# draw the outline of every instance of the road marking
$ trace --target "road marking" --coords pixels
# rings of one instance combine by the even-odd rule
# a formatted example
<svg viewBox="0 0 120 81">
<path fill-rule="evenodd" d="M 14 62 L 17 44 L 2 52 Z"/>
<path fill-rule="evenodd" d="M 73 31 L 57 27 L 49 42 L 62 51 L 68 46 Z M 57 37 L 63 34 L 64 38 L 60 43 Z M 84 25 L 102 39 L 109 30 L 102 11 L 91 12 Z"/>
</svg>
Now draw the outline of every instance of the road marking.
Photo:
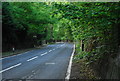
<svg viewBox="0 0 120 81">
<path fill-rule="evenodd" d="M 31 71 L 34 72 L 34 71 L 35 70 Z"/>
<path fill-rule="evenodd" d="M 30 79 L 32 79 L 30 78 L 34 75 L 31 75 L 27 78 Z"/>
<path fill-rule="evenodd" d="M 45 63 L 46 65 L 51 64 L 52 64 L 52 65 L 56 63 Z"/>
<path fill-rule="evenodd" d="M 47 54 L 47 52 L 46 52 L 42 54 L 40 55 L 42 56 Z"/>
<path fill-rule="evenodd" d="M 32 74 L 31 77 L 33 76 Z"/>
<path fill-rule="evenodd" d="M 54 48 L 53 50 L 55 50 Z"/>
<path fill-rule="evenodd" d="M 49 50 L 50 53 L 52 50 Z"/>
<path fill-rule="evenodd" d="M 32 58 L 27 60 L 28 61 L 34 60 L 35 59 L 39 57 L 37 56 L 36 56 Z"/>
<path fill-rule="evenodd" d="M 75 43 L 74 45 L 73 51 L 69 62 L 69 63 L 66 75 L 65 80 L 67 80 L 68 81 L 70 78 L 71 71 L 72 61 L 74 55 L 75 49 Z"/>
<path fill-rule="evenodd" d="M 24 77 L 21 78 L 23 79 L 27 79 L 28 76 L 24 76 Z"/>
<path fill-rule="evenodd" d="M 14 57 L 16 56 L 20 56 L 20 55 L 28 53 L 34 51 L 32 50 L 25 52 L 14 55 L 2 58 L 0 58 L 0 60 L 1 60 Z"/>
<path fill-rule="evenodd" d="M 11 69 L 21 65 L 23 63 L 18 63 L 20 64 L 17 64 L 8 68 L 1 71 L 0 72 L 1 73 Z"/>
<path fill-rule="evenodd" d="M 24 80 L 20 80 L 18 81 L 22 81 Z"/>
</svg>

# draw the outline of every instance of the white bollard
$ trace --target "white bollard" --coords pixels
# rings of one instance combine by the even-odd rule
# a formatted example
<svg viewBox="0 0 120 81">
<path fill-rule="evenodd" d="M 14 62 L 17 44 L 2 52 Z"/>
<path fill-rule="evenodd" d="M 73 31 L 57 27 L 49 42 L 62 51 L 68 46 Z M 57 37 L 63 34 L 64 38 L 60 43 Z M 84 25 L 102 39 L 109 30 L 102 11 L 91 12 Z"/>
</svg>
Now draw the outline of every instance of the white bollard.
<svg viewBox="0 0 120 81">
<path fill-rule="evenodd" d="M 15 50 L 14 46 L 12 50 L 13 50 L 14 53 Z"/>
</svg>

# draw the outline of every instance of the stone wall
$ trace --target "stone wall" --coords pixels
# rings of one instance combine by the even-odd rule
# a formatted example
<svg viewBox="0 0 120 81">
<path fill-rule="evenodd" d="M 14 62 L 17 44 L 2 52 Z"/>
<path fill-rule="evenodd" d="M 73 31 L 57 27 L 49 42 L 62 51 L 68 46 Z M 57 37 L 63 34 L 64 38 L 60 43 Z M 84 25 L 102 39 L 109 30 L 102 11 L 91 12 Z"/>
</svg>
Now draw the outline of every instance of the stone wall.
<svg viewBox="0 0 120 81">
<path fill-rule="evenodd" d="M 119 52 L 117 57 L 113 59 L 114 58 L 110 58 L 109 62 L 108 71 L 107 69 L 106 79 L 120 79 L 120 52 Z"/>
</svg>

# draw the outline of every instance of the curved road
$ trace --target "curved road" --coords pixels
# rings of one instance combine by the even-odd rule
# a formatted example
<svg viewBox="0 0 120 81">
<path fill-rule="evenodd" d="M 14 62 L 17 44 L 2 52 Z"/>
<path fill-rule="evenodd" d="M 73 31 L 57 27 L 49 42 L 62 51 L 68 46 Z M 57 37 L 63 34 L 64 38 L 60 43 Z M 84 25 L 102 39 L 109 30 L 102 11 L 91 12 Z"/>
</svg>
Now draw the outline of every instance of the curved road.
<svg viewBox="0 0 120 81">
<path fill-rule="evenodd" d="M 65 79 L 68 66 L 71 54 L 72 54 L 73 48 L 73 44 L 65 43 L 57 43 L 59 44 L 55 44 L 49 45 L 41 49 L 38 49 L 26 52 L 18 55 L 5 58 L 2 59 L 2 71 L 1 69 L 0 73 L 2 73 L 2 78 L 5 79 Z"/>
</svg>

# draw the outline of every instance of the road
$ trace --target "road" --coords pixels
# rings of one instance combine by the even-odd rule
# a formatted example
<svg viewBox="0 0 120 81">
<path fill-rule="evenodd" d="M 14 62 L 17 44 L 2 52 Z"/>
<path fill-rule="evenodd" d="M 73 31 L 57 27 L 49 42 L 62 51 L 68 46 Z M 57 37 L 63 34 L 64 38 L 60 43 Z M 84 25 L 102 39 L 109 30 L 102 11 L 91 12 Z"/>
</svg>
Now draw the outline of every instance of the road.
<svg viewBox="0 0 120 81">
<path fill-rule="evenodd" d="M 41 49 L 32 50 L 24 53 L 13 56 L 12 56 L 5 58 L 2 59 L 2 71 L 1 69 L 0 73 L 2 73 L 2 78 L 5 79 L 65 79 L 67 70 L 69 63 L 70 58 L 73 51 L 73 46 L 74 48 L 73 44 L 65 43 L 58 43 L 50 45 L 49 45 L 45 47 L 44 47 Z"/>
</svg>

